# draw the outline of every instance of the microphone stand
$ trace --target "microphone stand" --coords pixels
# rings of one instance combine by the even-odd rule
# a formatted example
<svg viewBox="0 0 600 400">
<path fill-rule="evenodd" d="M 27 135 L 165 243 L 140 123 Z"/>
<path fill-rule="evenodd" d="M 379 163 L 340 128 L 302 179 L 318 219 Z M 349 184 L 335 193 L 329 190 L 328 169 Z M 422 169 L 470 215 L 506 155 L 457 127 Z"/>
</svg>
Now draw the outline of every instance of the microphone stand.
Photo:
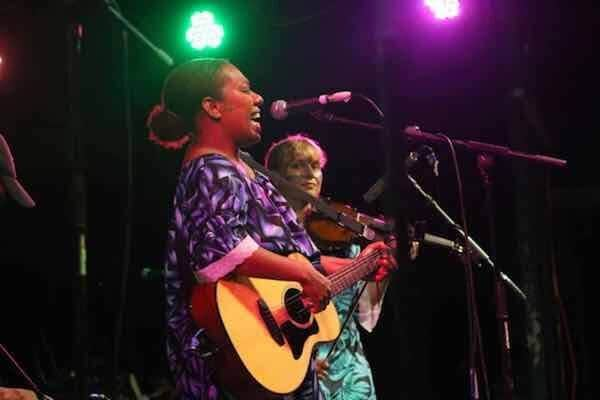
<svg viewBox="0 0 600 400">
<path fill-rule="evenodd" d="M 512 400 L 513 396 L 514 386 L 510 353 L 510 348 L 509 319 L 505 288 L 502 278 L 502 272 L 500 266 L 494 267 L 494 291 L 497 325 L 500 346 L 502 389 L 503 400 Z M 496 254 L 496 243 L 493 192 L 493 182 L 491 171 L 494 165 L 494 158 L 483 153 L 478 155 L 477 159 L 477 163 L 485 191 L 485 204 L 488 221 L 491 248 L 494 255 Z"/>
<path fill-rule="evenodd" d="M 513 283 L 511 279 L 502 272 L 497 270 L 492 260 L 470 235 L 468 237 L 460 226 L 455 223 L 450 216 L 446 213 L 432 196 L 425 192 L 413 177 L 408 174 L 408 179 L 416 190 L 437 213 L 443 217 L 450 226 L 452 226 L 463 240 L 465 250 L 464 257 L 470 257 L 470 259 L 480 264 L 484 263 L 491 268 L 497 278 L 496 283 L 496 289 L 503 288 L 502 282 L 506 282 L 509 287 L 520 297 L 526 301 L 527 297 L 518 286 Z M 496 314 L 499 319 L 502 315 L 502 330 L 506 329 L 506 336 L 503 336 L 503 346 L 510 347 L 508 336 L 507 311 L 504 292 L 495 291 L 497 306 L 504 304 L 503 309 L 498 309 Z M 477 389 L 477 375 L 473 376 L 468 376 L 472 381 L 472 386 Z M 506 383 L 510 379 L 512 389 L 512 379 L 509 374 L 503 376 L 507 377 Z M 471 364 L 472 371 L 476 374 L 477 370 L 473 364 Z M 471 299 L 472 301 L 470 307 L 475 307 L 475 299 Z M 469 261 L 462 258 L 463 263 L 467 266 Z M 508 365 L 503 358 L 502 366 Z M 502 301 L 499 301 L 498 295 L 502 295 Z M 479 341 L 479 337 L 475 338 Z"/>
<path fill-rule="evenodd" d="M 513 150 L 507 147 L 477 141 L 452 139 L 454 144 L 473 152 L 482 152 L 504 157 L 523 160 L 542 165 L 557 167 L 566 167 L 568 161 L 548 156 L 528 153 Z M 319 121 L 341 123 L 371 130 L 381 131 L 384 129 L 382 125 L 373 123 L 369 123 L 336 116 L 331 113 L 320 111 L 315 111 L 309 114 Z M 410 126 L 405 128 L 404 133 L 408 140 L 448 144 L 443 138 L 435 134 L 422 131 L 416 126 Z"/>
<path fill-rule="evenodd" d="M 510 355 L 509 319 L 505 287 L 507 286 L 523 300 L 527 302 L 527 297 L 519 287 L 500 269 L 477 243 L 460 228 L 429 194 L 428 195 L 408 173 L 408 179 L 422 196 L 456 231 L 466 243 L 467 257 L 473 257 L 476 262 L 487 264 L 492 270 L 494 274 L 494 294 L 496 306 L 496 314 L 498 334 L 500 338 L 501 354 L 501 370 L 503 385 L 503 399 L 509 400 L 513 398 L 514 383 Z M 497 156 L 523 160 L 540 165 L 565 168 L 568 161 L 548 156 L 514 151 L 507 147 L 474 141 L 452 140 L 454 144 L 471 151 L 480 153 L 478 157 L 478 164 L 483 180 L 486 197 L 486 204 L 489 223 L 491 245 L 495 250 L 495 221 L 493 215 L 492 180 L 488 170 L 493 166 L 494 162 L 492 156 Z M 314 112 L 310 114 L 318 120 L 328 122 L 337 122 L 377 131 L 383 130 L 383 126 L 335 116 L 331 113 L 319 112 Z M 417 126 L 411 126 L 404 129 L 404 134 L 410 139 L 420 141 L 445 143 L 444 139 L 438 135 L 421 131 Z M 368 201 L 374 200 L 385 188 L 385 178 L 381 177 L 369 190 L 363 197 Z"/>
<path fill-rule="evenodd" d="M 469 150 L 511 158 L 521 159 L 547 166 L 566 167 L 568 161 L 543 155 L 538 155 L 515 151 L 503 146 L 474 141 L 464 141 L 453 139 L 452 142 Z M 409 180 L 417 190 L 426 200 L 458 233 L 462 239 L 468 241 L 471 256 L 477 262 L 485 261 L 487 265 L 495 271 L 495 264 L 489 255 L 469 235 L 467 239 L 464 232 L 428 193 L 424 191 L 412 177 L 408 175 Z M 309 114 L 319 121 L 341 123 L 377 131 L 383 130 L 383 126 L 379 124 L 367 123 L 337 116 L 331 113 L 316 111 Z M 404 132 L 409 139 L 420 141 L 446 143 L 440 136 L 422 131 L 417 127 L 411 126 L 406 128 Z M 385 188 L 385 178 L 382 177 L 369 189 L 367 199 L 371 201 L 378 197 Z M 521 299 L 526 300 L 526 296 L 520 288 L 505 274 L 499 270 L 498 274 L 501 280 L 513 290 Z"/>
<path fill-rule="evenodd" d="M 495 265 L 490 257 L 470 235 L 467 239 L 463 230 L 442 208 L 434 198 L 422 189 L 422 188 L 412 176 L 408 175 L 408 179 L 416 190 L 437 213 L 456 231 L 464 242 L 468 242 L 468 246 L 464 246 L 466 255 L 472 258 L 476 263 L 488 265 L 495 273 L 496 271 Z M 501 280 L 507 284 L 518 296 L 526 302 L 527 298 L 523 292 L 508 276 L 501 271 L 497 271 Z"/>
</svg>

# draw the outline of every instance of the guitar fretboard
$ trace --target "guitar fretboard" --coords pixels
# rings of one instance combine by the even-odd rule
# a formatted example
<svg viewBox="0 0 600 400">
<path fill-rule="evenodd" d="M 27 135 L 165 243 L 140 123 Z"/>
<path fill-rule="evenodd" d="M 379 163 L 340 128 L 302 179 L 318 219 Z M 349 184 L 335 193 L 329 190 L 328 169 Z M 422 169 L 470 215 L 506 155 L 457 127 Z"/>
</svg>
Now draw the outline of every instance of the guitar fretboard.
<svg viewBox="0 0 600 400">
<path fill-rule="evenodd" d="M 378 249 L 363 257 L 357 259 L 345 268 L 329 276 L 332 283 L 332 295 L 334 296 L 353 285 L 356 282 L 372 273 L 377 267 L 377 261 L 380 255 L 381 255 L 387 250 Z"/>
</svg>

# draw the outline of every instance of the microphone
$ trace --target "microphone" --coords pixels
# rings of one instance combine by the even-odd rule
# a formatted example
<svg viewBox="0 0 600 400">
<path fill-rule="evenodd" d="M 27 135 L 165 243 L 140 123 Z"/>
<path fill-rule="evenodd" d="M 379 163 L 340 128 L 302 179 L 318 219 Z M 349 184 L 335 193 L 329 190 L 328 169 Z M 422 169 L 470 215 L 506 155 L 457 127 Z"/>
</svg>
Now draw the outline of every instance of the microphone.
<svg viewBox="0 0 600 400">
<path fill-rule="evenodd" d="M 420 240 L 424 243 L 433 246 L 444 248 L 460 255 L 464 254 L 464 249 L 462 245 L 455 241 L 442 237 L 428 233 L 424 233 L 422 238 Z"/>
<path fill-rule="evenodd" d="M 450 251 L 457 254 L 461 255 L 465 252 L 463 246 L 459 243 L 443 237 L 428 233 L 427 230 L 427 225 L 425 221 L 417 221 L 412 227 L 413 235 L 416 241 L 424 244 L 436 247 L 440 247 Z"/>
<path fill-rule="evenodd" d="M 435 153 L 431 147 L 426 145 L 422 145 L 415 151 L 410 152 L 405 161 L 405 166 L 407 170 L 411 169 L 422 157 L 432 169 L 435 176 L 439 177 L 439 168 L 438 170 L 439 161 Z M 363 196 L 363 200 L 368 203 L 373 202 L 378 197 L 379 197 L 384 190 L 386 185 L 386 178 L 381 176 L 368 190 Z"/>
<path fill-rule="evenodd" d="M 344 102 L 346 103 L 350 101 L 352 95 L 350 91 L 343 91 L 330 94 L 324 94 L 317 97 L 287 101 L 283 100 L 277 100 L 272 103 L 270 108 L 271 116 L 277 120 L 283 120 L 289 116 L 287 115 L 313 111 L 329 103 Z"/>
</svg>

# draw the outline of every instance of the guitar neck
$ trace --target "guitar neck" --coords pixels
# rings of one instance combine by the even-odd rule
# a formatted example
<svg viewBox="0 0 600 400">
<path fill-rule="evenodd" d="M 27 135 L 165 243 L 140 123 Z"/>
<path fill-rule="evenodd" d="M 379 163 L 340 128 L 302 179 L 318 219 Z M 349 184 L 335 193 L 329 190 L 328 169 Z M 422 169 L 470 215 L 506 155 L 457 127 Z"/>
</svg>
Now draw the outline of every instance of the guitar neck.
<svg viewBox="0 0 600 400">
<path fill-rule="evenodd" d="M 377 267 L 377 261 L 380 255 L 386 250 L 378 249 L 365 256 L 357 259 L 345 268 L 329 276 L 332 283 L 332 295 L 334 296 L 346 289 L 350 287 L 357 282 L 375 271 Z"/>
</svg>

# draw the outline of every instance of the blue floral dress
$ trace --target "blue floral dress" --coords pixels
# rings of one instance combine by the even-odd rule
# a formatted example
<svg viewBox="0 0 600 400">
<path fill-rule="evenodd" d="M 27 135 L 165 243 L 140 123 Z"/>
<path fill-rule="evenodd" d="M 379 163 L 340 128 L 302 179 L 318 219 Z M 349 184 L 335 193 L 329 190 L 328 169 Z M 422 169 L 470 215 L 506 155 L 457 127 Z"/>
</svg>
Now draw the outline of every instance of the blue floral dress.
<svg viewBox="0 0 600 400">
<path fill-rule="evenodd" d="M 264 175 L 257 172 L 255 179 L 250 179 L 237 169 L 235 165 L 221 155 L 211 154 L 187 162 L 182 168 L 174 197 L 173 212 L 169 227 L 165 267 L 167 342 L 168 361 L 176 382 L 176 390 L 182 400 L 211 400 L 230 398 L 213 381 L 207 360 L 201 356 L 205 351 L 206 337 L 192 319 L 188 307 L 192 286 L 197 283 L 214 282 L 230 273 L 259 247 L 281 254 L 299 252 L 310 258 L 318 257 L 318 251 L 285 199 Z M 293 395 L 282 397 L 288 399 L 315 399 L 319 397 L 316 376 L 312 367 L 304 383 Z"/>
<path fill-rule="evenodd" d="M 365 356 L 357 324 L 358 319 L 357 308 L 341 333 L 339 340 L 331 354 L 327 359 L 329 366 L 326 377 L 319 378 L 319 388 L 324 399 L 339 400 L 375 400 L 376 396 L 372 374 L 369 363 Z M 361 281 L 335 296 L 333 300 L 341 322 L 343 323 L 351 310 L 354 299 L 365 283 Z M 326 359 L 333 344 L 328 343 L 319 346 L 317 350 L 317 359 Z M 347 258 L 354 258 L 359 254 L 360 248 L 356 245 L 352 245 L 341 254 Z"/>
</svg>

